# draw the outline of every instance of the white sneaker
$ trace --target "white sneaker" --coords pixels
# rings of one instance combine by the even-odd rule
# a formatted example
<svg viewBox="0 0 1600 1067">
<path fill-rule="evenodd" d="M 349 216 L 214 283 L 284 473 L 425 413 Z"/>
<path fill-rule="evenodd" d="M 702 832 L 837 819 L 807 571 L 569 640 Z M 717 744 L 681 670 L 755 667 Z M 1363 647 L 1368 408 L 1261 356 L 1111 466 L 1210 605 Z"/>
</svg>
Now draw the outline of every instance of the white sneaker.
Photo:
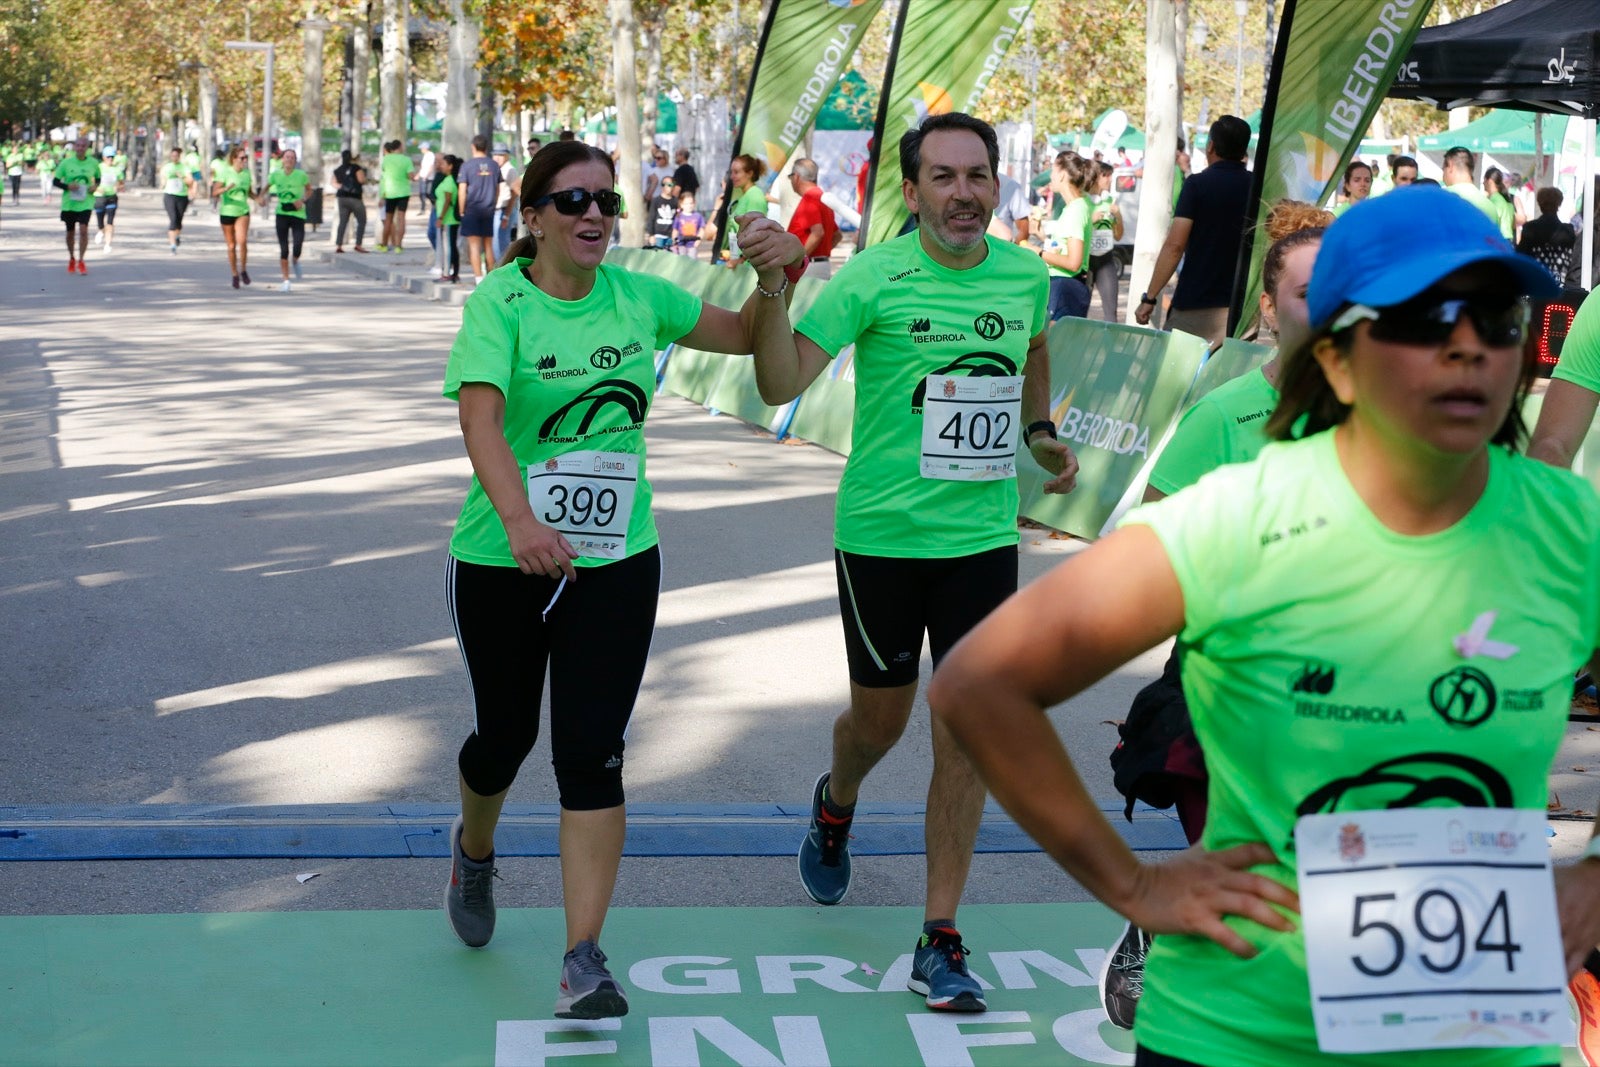
<svg viewBox="0 0 1600 1067">
<path fill-rule="evenodd" d="M 291 291 L 291 282 L 285 279 L 281 284 L 280 289 L 281 292 L 287 293 Z"/>
<path fill-rule="evenodd" d="M 174 243 L 170 245 L 170 253 L 174 256 L 178 255 L 178 245 Z"/>
<path fill-rule="evenodd" d="M 96 235 L 95 244 L 98 246 L 103 245 L 105 236 L 103 231 L 97 231 Z"/>
</svg>

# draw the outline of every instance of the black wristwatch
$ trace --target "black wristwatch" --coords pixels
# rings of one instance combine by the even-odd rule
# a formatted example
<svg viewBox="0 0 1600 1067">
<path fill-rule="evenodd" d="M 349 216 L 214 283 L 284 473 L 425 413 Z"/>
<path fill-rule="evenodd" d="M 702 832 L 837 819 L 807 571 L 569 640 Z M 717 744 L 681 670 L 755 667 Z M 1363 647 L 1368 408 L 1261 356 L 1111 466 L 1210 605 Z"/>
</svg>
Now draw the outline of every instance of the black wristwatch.
<svg viewBox="0 0 1600 1067">
<path fill-rule="evenodd" d="M 1149 304 L 1153 305 L 1158 302 L 1146 293 L 1147 294 L 1141 294 L 1141 298 L 1140 305 Z"/>
<path fill-rule="evenodd" d="M 1036 431 L 1046 431 L 1052 441 L 1057 439 L 1058 434 L 1056 425 L 1051 421 L 1046 419 L 1033 422 L 1026 427 L 1024 437 L 1025 442 L 1031 447 L 1031 439 Z"/>
</svg>

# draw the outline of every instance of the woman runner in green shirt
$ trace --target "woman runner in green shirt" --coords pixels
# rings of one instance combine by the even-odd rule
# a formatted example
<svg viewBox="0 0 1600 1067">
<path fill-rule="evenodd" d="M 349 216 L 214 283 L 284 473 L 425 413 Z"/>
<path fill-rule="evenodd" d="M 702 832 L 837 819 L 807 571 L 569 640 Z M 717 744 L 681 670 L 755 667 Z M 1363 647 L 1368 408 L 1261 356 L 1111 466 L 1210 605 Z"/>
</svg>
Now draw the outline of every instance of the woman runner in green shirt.
<svg viewBox="0 0 1600 1067">
<path fill-rule="evenodd" d="M 734 198 L 728 210 L 728 266 L 736 267 L 745 260 L 740 254 L 737 239 L 740 227 L 739 219 L 751 213 L 765 216 L 768 209 L 768 200 L 766 194 L 758 183 L 766 168 L 763 162 L 748 153 L 733 158 L 730 169 Z"/>
<path fill-rule="evenodd" d="M 759 347 L 795 358 L 786 308 L 792 263 L 803 269 L 803 246 L 771 219 L 747 216 L 745 251 L 759 287 L 738 313 L 714 307 L 663 279 L 603 262 L 621 204 L 609 155 L 577 141 L 552 144 L 536 155 L 523 175 L 518 204 L 527 235 L 510 245 L 505 262 L 483 278 L 467 301 L 446 371 L 445 395 L 455 401 L 474 477 L 451 539 L 446 591 L 475 704 L 474 727 L 457 757 L 463 811 L 450 830 L 452 869 L 444 904 L 453 931 L 466 946 L 481 947 L 493 936 L 494 832 L 507 792 L 537 737 L 544 675 L 549 670 L 551 751 L 561 806 L 560 845 L 567 937 L 555 1012 L 559 1017 L 592 1019 L 626 1015 L 627 999 L 598 945 L 616 879 L 626 830 L 622 776 L 626 729 L 645 669 L 660 585 L 661 559 L 645 467 L 644 420 L 655 389 L 655 352 L 677 341 L 703 351 L 743 353 Z"/>
<path fill-rule="evenodd" d="M 1600 645 L 1600 500 L 1581 479 L 1520 456 L 1521 409 L 1534 369 L 1524 354 L 1529 295 L 1547 299 L 1556 286 L 1539 264 L 1515 253 L 1481 212 L 1446 190 L 1403 189 L 1354 207 L 1326 231 L 1307 297 L 1313 336 L 1285 357 L 1269 446 L 1255 462 L 1223 467 L 1170 498 L 1134 511 L 1120 529 L 1012 598 L 949 654 L 928 695 L 933 712 L 959 740 L 998 799 L 1087 889 L 1154 936 L 1135 1030 L 1141 1067 L 1352 1063 L 1409 1067 L 1555 1064 L 1566 1020 L 1560 979 L 1576 971 L 1600 934 L 1600 848 L 1550 882 L 1543 831 L 1549 769 L 1565 729 L 1573 673 Z M 1043 712 L 1174 633 L 1183 645 L 1183 686 L 1210 771 L 1209 811 L 1201 846 L 1163 864 L 1140 863 L 1097 811 Z M 1306 437 L 1285 441 L 1302 418 Z"/>
<path fill-rule="evenodd" d="M 225 160 L 215 164 L 212 195 L 217 204 L 232 277 L 232 287 L 238 289 L 242 283 L 249 286 L 250 279 L 247 269 L 251 185 L 250 164 L 247 148 L 242 144 L 234 146 Z"/>
</svg>

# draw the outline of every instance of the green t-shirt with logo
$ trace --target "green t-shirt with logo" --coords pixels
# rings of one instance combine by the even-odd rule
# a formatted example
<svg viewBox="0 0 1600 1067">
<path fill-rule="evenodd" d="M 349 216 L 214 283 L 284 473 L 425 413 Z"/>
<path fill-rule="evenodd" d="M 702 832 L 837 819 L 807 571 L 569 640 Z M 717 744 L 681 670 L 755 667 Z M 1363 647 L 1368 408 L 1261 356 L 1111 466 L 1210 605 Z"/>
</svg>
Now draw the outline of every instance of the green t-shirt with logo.
<svg viewBox="0 0 1600 1067">
<path fill-rule="evenodd" d="M 1444 187 L 1482 210 L 1486 216 L 1499 225 L 1499 217 L 1487 194 L 1473 182 L 1467 181 Z"/>
<path fill-rule="evenodd" d="M 490 272 L 467 300 L 446 369 L 444 396 L 457 400 L 463 383 L 489 383 L 506 395 L 504 433 L 526 481 L 527 468 L 573 451 L 625 452 L 639 456 L 638 482 L 626 540 L 628 557 L 658 544 L 645 465 L 644 421 L 656 388 L 655 352 L 689 333 L 700 319 L 702 300 L 662 278 L 601 264 L 591 293 L 577 301 L 559 301 L 535 287 L 521 271 L 533 261 L 523 257 Z M 451 538 L 450 552 L 461 561 L 492 566 L 515 566 L 504 527 L 475 475 Z M 606 559 L 579 557 L 576 566 L 602 566 Z"/>
<path fill-rule="evenodd" d="M 123 169 L 113 160 L 105 160 L 100 163 L 98 169 L 98 184 L 94 192 L 96 197 L 114 197 L 118 195 L 119 184 L 123 179 Z"/>
<path fill-rule="evenodd" d="M 433 194 L 436 207 L 438 225 L 455 225 L 459 223 L 457 208 L 457 191 L 459 186 L 454 176 L 445 176 L 437 185 Z"/>
<path fill-rule="evenodd" d="M 1016 480 L 948 481 L 921 477 L 922 400 L 927 375 L 1022 376 L 1030 339 L 1045 329 L 1048 283 L 1043 264 L 1032 251 L 989 237 L 987 257 L 976 267 L 959 271 L 940 265 L 923 251 L 917 232 L 880 243 L 849 258 L 795 328 L 835 358 L 854 343 L 855 402 L 852 445 L 836 500 L 835 545 L 846 552 L 901 558 L 950 558 L 1017 544 L 1018 490 Z M 1023 447 L 1018 462 L 1033 462 Z"/>
<path fill-rule="evenodd" d="M 383 156 L 380 166 L 381 193 L 384 199 L 396 199 L 410 196 L 410 177 L 412 170 L 412 163 L 409 157 L 403 153 L 395 152 Z"/>
<path fill-rule="evenodd" d="M 1580 307 L 1571 324 L 1558 361 L 1552 373 L 1552 378 L 1566 381 L 1600 394 L 1600 300 L 1586 300 Z"/>
<path fill-rule="evenodd" d="M 248 169 L 236 169 L 226 161 L 222 161 L 219 166 L 214 166 L 214 180 L 222 186 L 223 190 L 218 203 L 219 216 L 234 218 L 249 214 L 250 209 L 249 196 L 251 175 Z"/>
<path fill-rule="evenodd" d="M 1574 672 L 1590 657 L 1600 636 L 1600 497 L 1571 474 L 1491 446 L 1486 490 L 1468 514 L 1444 532 L 1403 537 L 1382 525 L 1350 486 L 1330 432 L 1267 447 L 1255 462 L 1222 467 L 1176 495 L 1133 511 L 1124 522 L 1148 525 L 1159 537 L 1183 593 L 1185 621 L 1178 638 L 1184 691 L 1210 775 L 1208 816 L 1202 842 L 1208 850 L 1264 841 L 1281 860 L 1254 872 L 1295 887 L 1294 827 L 1297 815 L 1457 804 L 1545 811 L 1548 773 L 1566 728 Z M 1246 962 L 1201 936 L 1160 935 L 1150 951 L 1135 1031 L 1139 1044 L 1169 1056 L 1246 1067 L 1292 1067 L 1331 1062 L 1316 1051 L 1303 936 L 1228 920 L 1260 953 Z M 1468 1063 L 1462 1050 L 1338 1056 L 1339 1063 L 1430 1067 Z M 1455 642 L 1490 614 L 1488 639 L 1515 647 L 1509 658 L 1463 657 Z M 1557 1048 L 1473 1050 L 1473 1065 L 1555 1063 Z"/>
<path fill-rule="evenodd" d="M 1085 277 L 1088 267 L 1088 259 L 1092 242 L 1092 206 L 1089 198 L 1080 196 L 1068 203 L 1057 218 L 1045 221 L 1042 226 L 1042 232 L 1046 240 L 1046 248 L 1055 254 L 1068 255 L 1068 240 L 1079 240 L 1083 241 L 1083 259 L 1079 271 L 1069 271 L 1053 265 L 1046 264 L 1049 277 Z"/>
<path fill-rule="evenodd" d="M 309 173 L 297 167 L 293 172 L 278 171 L 270 175 L 270 190 L 277 202 L 276 214 L 288 217 L 303 219 L 307 218 L 304 203 L 298 209 L 290 209 L 287 205 L 304 199 L 307 195 L 310 179 Z"/>
<path fill-rule="evenodd" d="M 182 162 L 168 162 L 161 167 L 160 178 L 163 190 L 165 194 L 183 197 L 188 197 L 188 170 Z"/>
<path fill-rule="evenodd" d="M 1252 461 L 1270 441 L 1264 431 L 1269 416 L 1278 403 L 1279 394 L 1258 367 L 1213 389 L 1187 410 L 1154 465 L 1148 483 L 1168 496 L 1192 484 L 1205 474 L 1221 465 Z"/>
<path fill-rule="evenodd" d="M 55 171 L 55 179 L 63 183 L 60 211 L 84 211 L 92 209 L 94 185 L 99 181 L 100 165 L 96 160 L 86 157 L 81 159 L 74 153 L 60 162 Z M 82 195 L 74 197 L 72 186 L 81 186 Z"/>
</svg>

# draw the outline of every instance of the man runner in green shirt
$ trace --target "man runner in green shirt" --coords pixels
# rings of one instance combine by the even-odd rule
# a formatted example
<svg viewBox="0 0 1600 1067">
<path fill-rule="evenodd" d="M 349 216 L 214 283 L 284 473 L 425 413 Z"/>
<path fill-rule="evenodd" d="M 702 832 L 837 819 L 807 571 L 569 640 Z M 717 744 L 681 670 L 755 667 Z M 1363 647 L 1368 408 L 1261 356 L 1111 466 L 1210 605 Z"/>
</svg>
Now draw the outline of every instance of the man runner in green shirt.
<svg viewBox="0 0 1600 1067">
<path fill-rule="evenodd" d="M 760 394 L 769 404 L 787 403 L 854 344 L 856 399 L 853 446 L 837 498 L 835 560 L 849 665 L 851 705 L 834 723 L 831 762 L 814 787 L 811 826 L 799 849 L 799 869 L 806 892 L 821 905 L 841 902 L 850 884 L 849 830 L 859 790 L 868 773 L 898 741 L 913 709 L 924 631 L 935 661 L 1017 588 L 1018 496 L 1015 468 L 1020 450 L 1051 473 L 1046 492 L 1071 491 L 1079 464 L 1048 420 L 1047 273 L 1035 254 L 985 234 L 998 199 L 996 135 L 990 125 L 963 113 L 932 116 L 900 140 L 904 198 L 920 229 L 857 254 L 835 276 L 795 330 L 795 356 L 757 355 L 755 367 Z M 926 824 L 928 893 L 908 986 L 936 1010 L 978 1012 L 987 1006 L 980 986 L 968 971 L 955 916 L 968 871 L 985 794 L 970 766 L 942 730 L 935 730 Z"/>
<path fill-rule="evenodd" d="M 74 151 L 55 168 L 53 184 L 62 190 L 60 217 L 66 225 L 66 237 L 69 260 L 68 273 L 87 274 L 84 258 L 88 242 L 88 229 L 93 210 L 92 190 L 99 177 L 99 163 L 87 157 L 88 142 L 81 137 L 74 143 Z"/>
</svg>

